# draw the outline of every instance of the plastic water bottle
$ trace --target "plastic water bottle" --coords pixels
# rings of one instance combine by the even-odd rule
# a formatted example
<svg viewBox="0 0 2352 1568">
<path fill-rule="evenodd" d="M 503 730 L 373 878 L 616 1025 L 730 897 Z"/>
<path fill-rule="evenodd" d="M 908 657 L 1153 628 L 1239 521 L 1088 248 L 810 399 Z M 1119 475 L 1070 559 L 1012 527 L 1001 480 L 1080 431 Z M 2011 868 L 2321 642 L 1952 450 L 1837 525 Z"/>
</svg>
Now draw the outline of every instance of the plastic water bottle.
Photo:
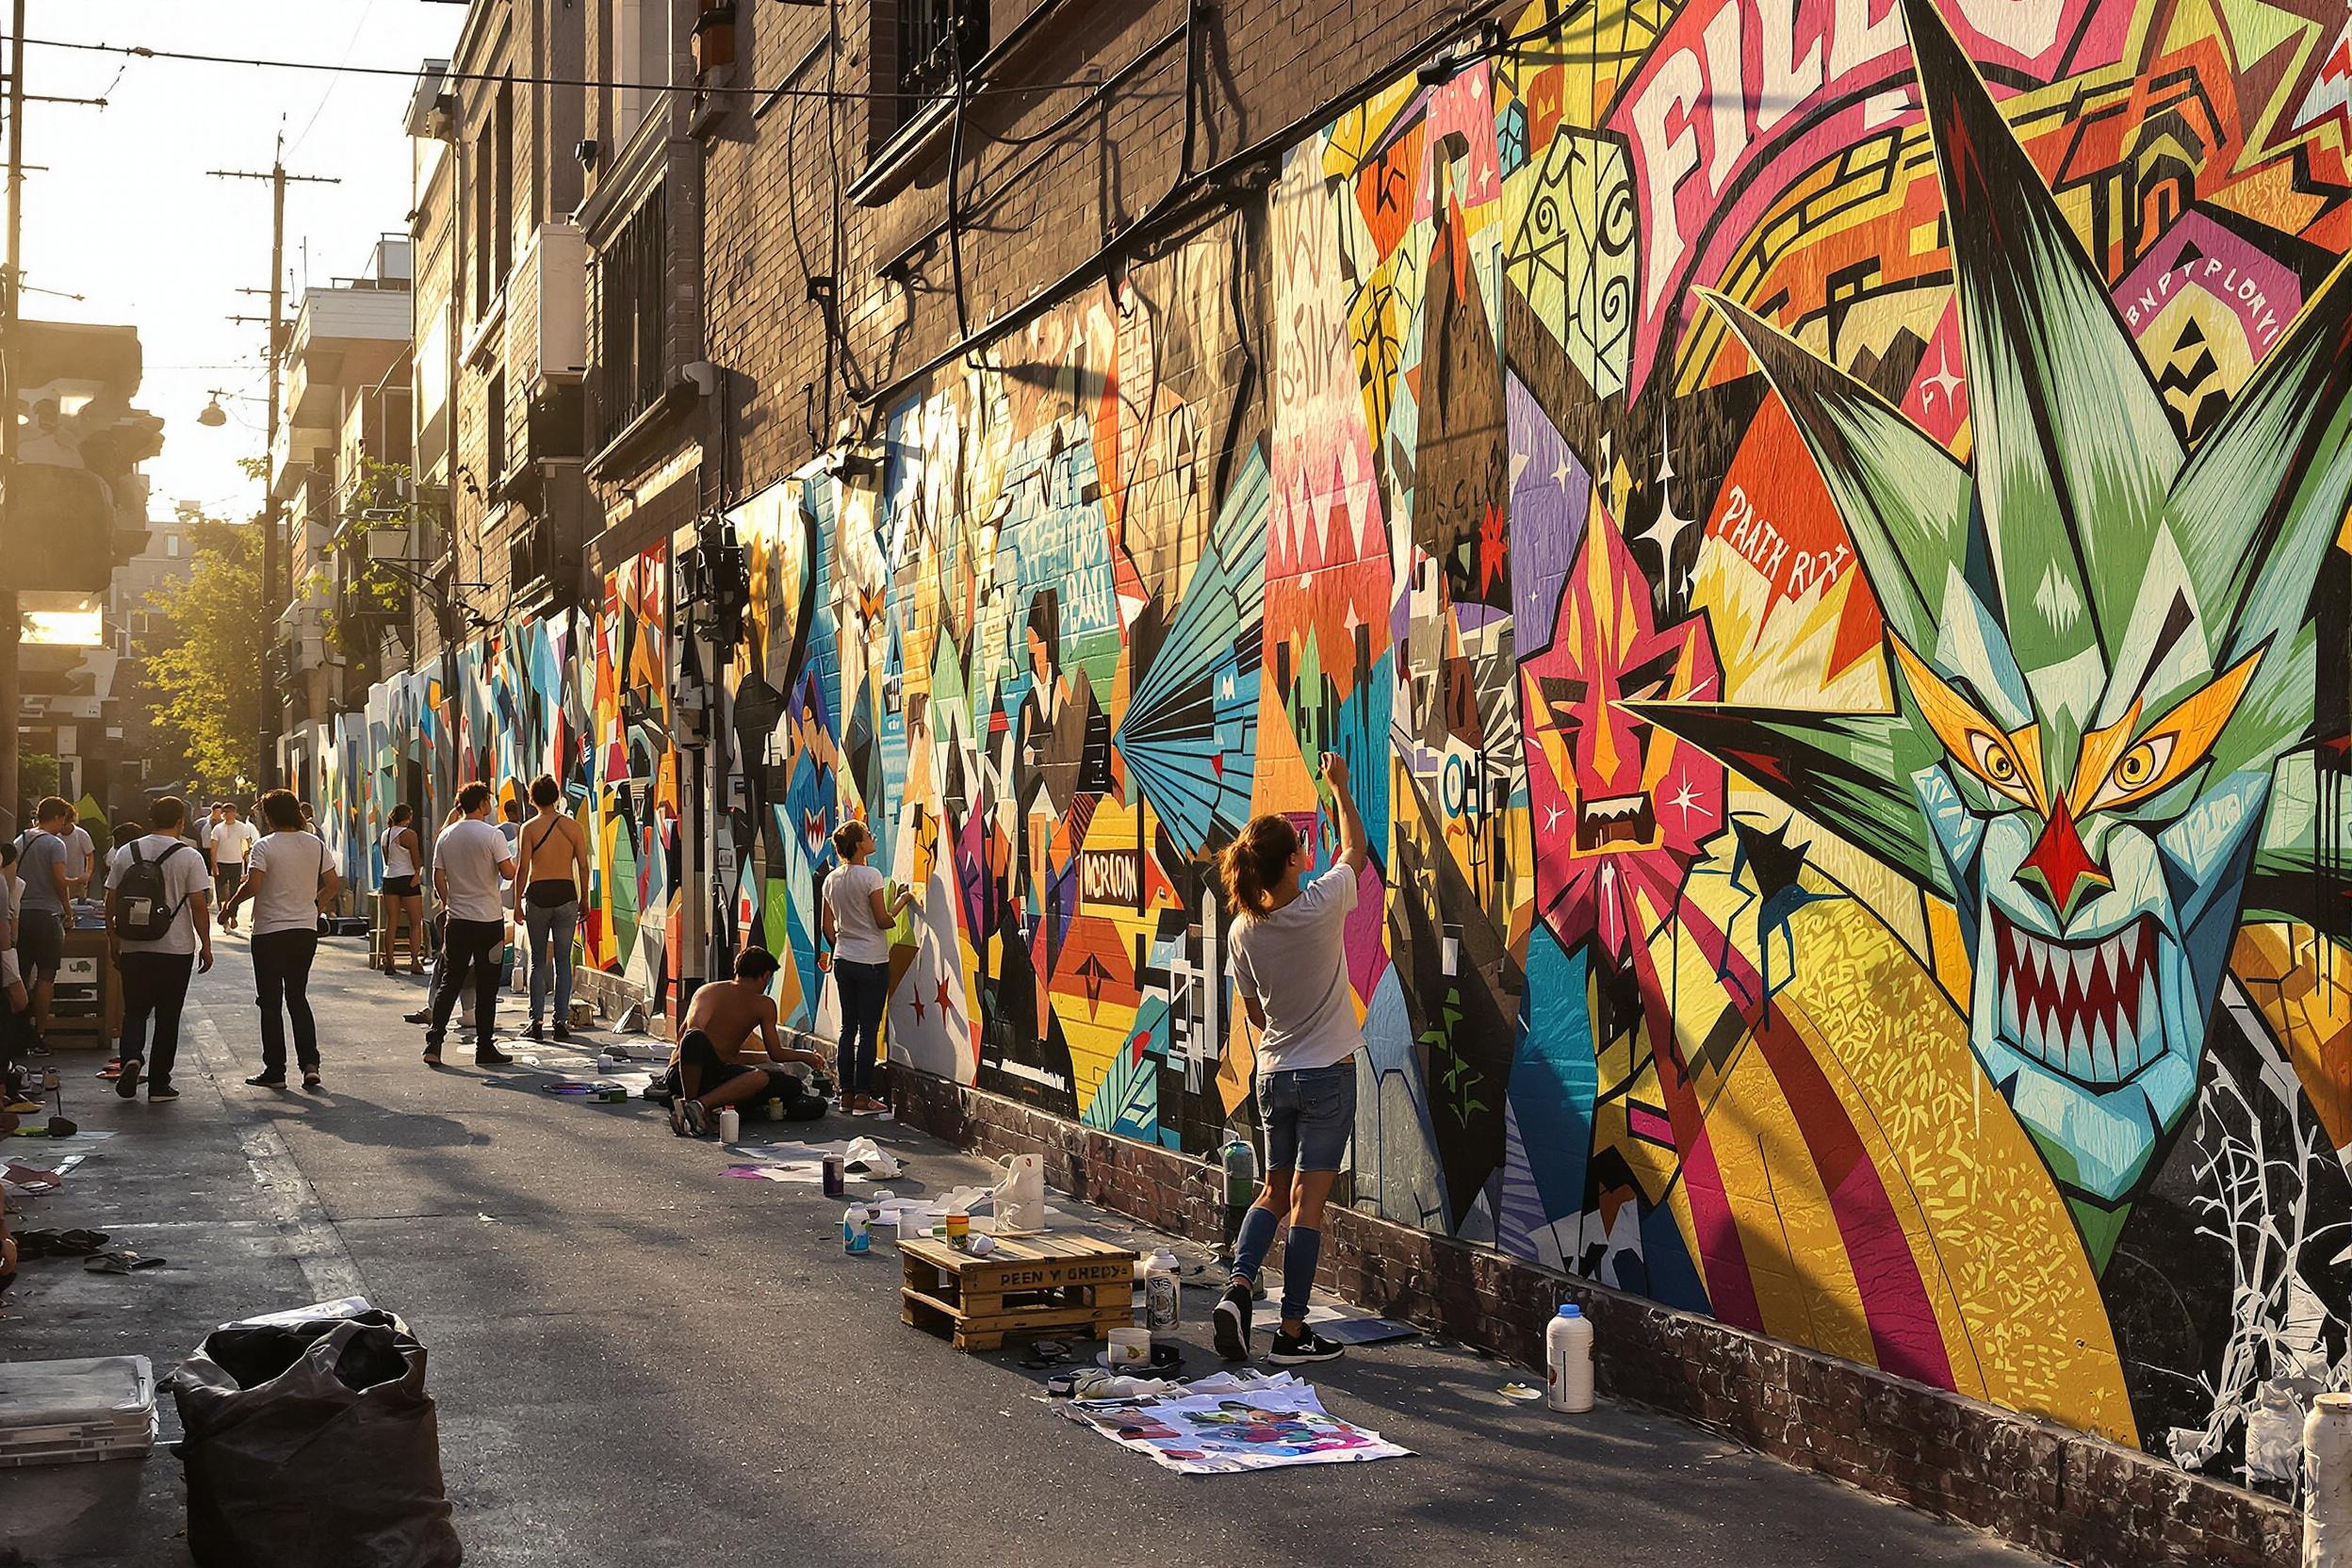
<svg viewBox="0 0 2352 1568">
<path fill-rule="evenodd" d="M 719 1136 L 722 1143 L 734 1143 L 740 1141 L 741 1126 L 740 1114 L 734 1106 L 727 1106 L 720 1111 L 718 1120 Z"/>
<path fill-rule="evenodd" d="M 1592 1361 L 1593 1327 L 1576 1304 L 1562 1304 L 1547 1328 L 1545 1336 L 1547 1367 L 1546 1403 L 1554 1410 L 1574 1413 L 1592 1411 L 1594 1403 Z"/>
<path fill-rule="evenodd" d="M 844 1252 L 850 1254 L 862 1254 L 868 1251 L 871 1244 L 869 1212 L 865 1204 L 852 1204 L 845 1209 L 841 1226 Z"/>
</svg>

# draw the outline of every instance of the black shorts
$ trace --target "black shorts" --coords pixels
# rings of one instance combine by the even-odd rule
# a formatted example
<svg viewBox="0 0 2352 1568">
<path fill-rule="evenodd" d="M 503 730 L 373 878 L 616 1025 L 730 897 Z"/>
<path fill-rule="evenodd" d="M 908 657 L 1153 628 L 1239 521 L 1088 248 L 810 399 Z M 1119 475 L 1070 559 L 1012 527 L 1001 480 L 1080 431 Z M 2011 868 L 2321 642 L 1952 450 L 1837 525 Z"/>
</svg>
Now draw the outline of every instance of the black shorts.
<svg viewBox="0 0 2352 1568">
<path fill-rule="evenodd" d="M 404 898 L 420 896 L 421 890 L 416 876 L 412 874 L 399 877 L 385 877 L 381 887 L 384 896 Z"/>
<path fill-rule="evenodd" d="M 24 909 L 19 912 L 18 953 L 24 979 L 28 985 L 54 978 L 61 965 L 64 933 L 63 922 L 56 913 L 41 909 Z"/>
<path fill-rule="evenodd" d="M 690 1071 L 694 1085 L 694 1098 L 700 1098 L 745 1074 L 765 1074 L 764 1068 L 728 1063 L 722 1058 L 707 1035 L 699 1029 L 688 1031 L 678 1041 L 680 1089 L 684 1089 Z"/>
</svg>

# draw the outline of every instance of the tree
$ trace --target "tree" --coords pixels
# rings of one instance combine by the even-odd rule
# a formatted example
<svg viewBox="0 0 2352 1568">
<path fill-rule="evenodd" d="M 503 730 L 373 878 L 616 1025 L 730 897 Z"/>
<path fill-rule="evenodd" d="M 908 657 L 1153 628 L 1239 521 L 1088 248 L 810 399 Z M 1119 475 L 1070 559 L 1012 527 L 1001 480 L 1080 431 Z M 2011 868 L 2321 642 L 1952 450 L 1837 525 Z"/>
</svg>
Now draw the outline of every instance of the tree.
<svg viewBox="0 0 2352 1568">
<path fill-rule="evenodd" d="M 188 576 L 147 596 L 155 619 L 134 640 L 134 656 L 141 662 L 155 724 L 149 753 L 160 762 L 176 747 L 185 757 L 188 781 L 228 790 L 262 777 L 258 752 L 269 630 L 259 584 L 260 530 L 207 519 L 193 531 L 194 552 Z"/>
</svg>

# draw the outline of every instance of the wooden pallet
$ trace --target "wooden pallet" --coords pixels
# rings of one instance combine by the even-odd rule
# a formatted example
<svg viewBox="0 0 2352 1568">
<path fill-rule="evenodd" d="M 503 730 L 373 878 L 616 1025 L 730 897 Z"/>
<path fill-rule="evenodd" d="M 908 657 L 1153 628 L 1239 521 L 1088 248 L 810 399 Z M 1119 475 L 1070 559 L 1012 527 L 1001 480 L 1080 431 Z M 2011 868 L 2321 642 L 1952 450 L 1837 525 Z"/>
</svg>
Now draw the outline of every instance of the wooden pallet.
<svg viewBox="0 0 2352 1568">
<path fill-rule="evenodd" d="M 975 1256 L 928 1237 L 902 1242 L 905 1274 L 901 1317 L 907 1324 L 948 1334 L 957 1350 L 977 1351 L 1000 1348 L 1007 1335 L 1065 1333 L 1097 1339 L 1134 1321 L 1134 1252 L 1086 1236 L 1000 1236 L 987 1256 Z"/>
</svg>

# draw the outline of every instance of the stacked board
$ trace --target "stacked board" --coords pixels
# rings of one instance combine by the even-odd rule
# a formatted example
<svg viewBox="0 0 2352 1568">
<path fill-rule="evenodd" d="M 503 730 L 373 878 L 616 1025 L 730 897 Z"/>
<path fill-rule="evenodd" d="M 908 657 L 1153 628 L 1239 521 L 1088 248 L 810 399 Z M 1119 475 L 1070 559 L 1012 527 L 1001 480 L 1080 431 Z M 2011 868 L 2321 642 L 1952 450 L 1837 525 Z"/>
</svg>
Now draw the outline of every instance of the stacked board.
<svg viewBox="0 0 2352 1568">
<path fill-rule="evenodd" d="M 142 1355 L 0 1364 L 0 1467 L 142 1457 L 153 1449 L 157 1430 L 155 1383 L 150 1361 Z"/>
</svg>

